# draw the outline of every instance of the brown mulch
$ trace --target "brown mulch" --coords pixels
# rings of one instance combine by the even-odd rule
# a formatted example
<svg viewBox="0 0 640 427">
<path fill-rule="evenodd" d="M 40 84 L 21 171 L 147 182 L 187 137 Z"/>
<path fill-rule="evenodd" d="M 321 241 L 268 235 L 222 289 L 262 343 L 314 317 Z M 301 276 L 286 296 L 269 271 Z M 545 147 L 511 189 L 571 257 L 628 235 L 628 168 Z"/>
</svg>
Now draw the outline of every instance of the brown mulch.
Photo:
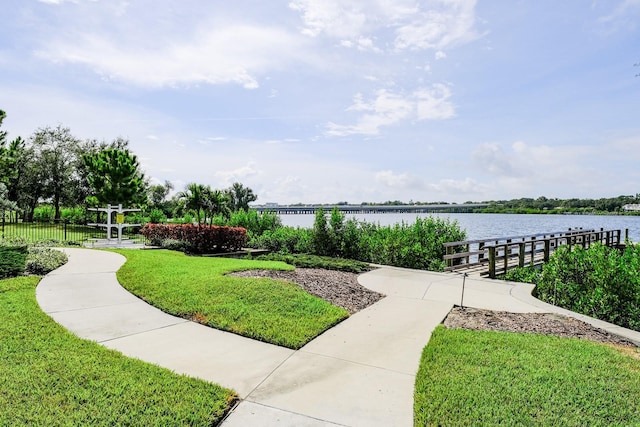
<svg viewBox="0 0 640 427">
<path fill-rule="evenodd" d="M 268 277 L 274 279 L 286 280 L 297 284 L 308 292 L 347 310 L 351 315 L 379 301 L 384 295 L 370 290 L 359 284 L 357 280 L 358 274 L 331 270 L 308 268 L 297 268 L 292 271 L 260 270 L 252 270 L 232 273 L 229 275 L 244 277 Z"/>
<path fill-rule="evenodd" d="M 635 346 L 633 343 L 621 337 L 609 333 L 582 321 L 569 317 L 553 313 L 515 313 L 494 311 L 469 308 L 454 307 L 444 321 L 445 326 L 451 328 L 458 328 L 474 330 L 485 330 L 515 332 L 526 332 L 553 335 L 566 338 L 577 338 L 622 346 Z"/>
<path fill-rule="evenodd" d="M 628 347 L 636 347 L 632 342 L 574 318 L 552 313 L 512 313 L 469 308 L 454 307 L 443 322 L 446 327 L 479 330 L 540 333 L 570 338 L 577 338 Z M 360 285 L 357 281 L 358 274 L 330 270 L 307 268 L 297 268 L 293 271 L 255 270 L 231 273 L 231 275 L 243 277 L 266 277 L 294 282 L 310 293 L 346 309 L 351 315 L 379 301 L 384 295 L 370 290 Z"/>
</svg>

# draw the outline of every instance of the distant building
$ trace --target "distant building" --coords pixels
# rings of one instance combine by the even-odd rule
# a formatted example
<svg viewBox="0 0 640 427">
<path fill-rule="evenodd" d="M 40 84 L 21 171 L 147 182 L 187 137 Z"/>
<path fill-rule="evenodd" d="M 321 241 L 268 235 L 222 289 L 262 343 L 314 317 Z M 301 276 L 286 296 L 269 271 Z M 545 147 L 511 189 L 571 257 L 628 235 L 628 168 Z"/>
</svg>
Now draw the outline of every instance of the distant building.
<svg viewBox="0 0 640 427">
<path fill-rule="evenodd" d="M 640 204 L 625 204 L 627 205 L 623 205 L 622 208 L 625 211 L 640 211 Z"/>
<path fill-rule="evenodd" d="M 265 203 L 265 207 L 270 208 L 278 207 L 279 205 L 278 203 L 270 202 L 269 203 Z"/>
</svg>

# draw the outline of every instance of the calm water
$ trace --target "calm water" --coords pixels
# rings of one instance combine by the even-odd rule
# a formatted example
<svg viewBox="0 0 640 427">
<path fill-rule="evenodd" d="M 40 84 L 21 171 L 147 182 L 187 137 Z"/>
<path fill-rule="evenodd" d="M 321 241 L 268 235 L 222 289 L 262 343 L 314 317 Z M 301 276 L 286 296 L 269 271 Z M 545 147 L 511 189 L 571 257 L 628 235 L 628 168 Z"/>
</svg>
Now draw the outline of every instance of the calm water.
<svg viewBox="0 0 640 427">
<path fill-rule="evenodd" d="M 598 229 L 602 228 L 606 230 L 615 229 L 629 229 L 629 238 L 635 242 L 640 242 L 640 216 L 611 216 L 589 215 L 557 215 L 495 214 L 414 214 L 374 214 L 348 215 L 357 219 L 384 225 L 390 225 L 402 222 L 413 223 L 417 217 L 423 217 L 432 216 L 456 220 L 462 229 L 466 229 L 468 240 L 524 235 L 568 230 L 570 228 Z M 314 215 L 281 215 L 282 223 L 289 226 L 313 227 Z"/>
</svg>

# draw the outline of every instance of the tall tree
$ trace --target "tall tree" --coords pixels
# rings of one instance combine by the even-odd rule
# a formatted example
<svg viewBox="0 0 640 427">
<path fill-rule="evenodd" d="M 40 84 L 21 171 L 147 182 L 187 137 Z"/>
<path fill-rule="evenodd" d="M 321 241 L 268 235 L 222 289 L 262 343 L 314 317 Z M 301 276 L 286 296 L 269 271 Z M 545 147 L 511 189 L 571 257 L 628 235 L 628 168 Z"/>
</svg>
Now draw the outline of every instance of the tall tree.
<svg viewBox="0 0 640 427">
<path fill-rule="evenodd" d="M 97 152 L 83 155 L 87 173 L 87 179 L 94 195 L 101 204 L 109 204 L 138 205 L 146 202 L 146 185 L 143 174 L 140 169 L 137 157 L 126 149 L 107 148 Z"/>
<path fill-rule="evenodd" d="M 249 203 L 257 200 L 257 196 L 256 196 L 251 188 L 245 187 L 240 182 L 234 182 L 232 186 L 225 191 L 229 200 L 230 209 L 235 212 L 236 211 L 242 210 L 249 211 Z"/>
<path fill-rule="evenodd" d="M 219 190 L 213 190 L 207 186 L 205 188 L 203 202 L 205 214 L 205 223 L 208 215 L 211 224 L 214 217 L 220 214 L 226 217 L 228 217 L 230 213 L 229 200 L 226 194 Z"/>
<path fill-rule="evenodd" d="M 31 136 L 31 143 L 35 151 L 36 162 L 44 180 L 44 196 L 51 199 L 55 210 L 55 219 L 60 220 L 60 208 L 62 203 L 76 204 L 72 197 L 79 180 L 76 166 L 80 141 L 72 135 L 70 129 L 59 125 L 55 128 L 48 127 L 39 129 Z"/>
<path fill-rule="evenodd" d="M 167 197 L 174 188 L 173 184 L 169 181 L 165 180 L 164 184 L 159 184 L 150 186 L 148 191 L 150 207 L 154 209 L 159 209 L 164 211 L 166 207 L 167 201 Z"/>
<path fill-rule="evenodd" d="M 0 211 L 4 216 L 4 212 L 8 210 L 13 210 L 17 209 L 17 205 L 13 202 L 9 200 L 8 201 L 7 195 L 8 193 L 6 187 L 3 183 L 0 182 Z"/>
<path fill-rule="evenodd" d="M 6 146 L 7 142 L 6 137 L 8 132 L 4 131 L 0 131 L 0 183 L 3 183 L 8 186 L 11 178 L 13 174 L 13 170 L 15 166 L 15 161 L 10 151 L 10 147 Z M 6 113 L 2 110 L 0 110 L 0 128 L 3 122 L 6 117 Z"/>
<path fill-rule="evenodd" d="M 177 197 L 181 202 L 184 209 L 195 214 L 198 224 L 201 224 L 202 215 L 205 208 L 205 200 L 207 189 L 207 187 L 203 185 L 194 183 L 189 183 L 183 192 L 178 193 Z"/>
</svg>

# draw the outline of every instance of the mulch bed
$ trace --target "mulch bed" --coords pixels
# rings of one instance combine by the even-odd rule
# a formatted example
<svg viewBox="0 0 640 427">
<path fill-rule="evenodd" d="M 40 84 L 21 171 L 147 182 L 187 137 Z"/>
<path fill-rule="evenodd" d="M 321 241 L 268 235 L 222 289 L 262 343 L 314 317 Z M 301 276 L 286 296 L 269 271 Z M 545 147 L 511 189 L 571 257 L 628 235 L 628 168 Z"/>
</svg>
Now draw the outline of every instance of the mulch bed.
<svg viewBox="0 0 640 427">
<path fill-rule="evenodd" d="M 479 330 L 540 333 L 569 338 L 578 338 L 621 346 L 636 347 L 629 341 L 574 318 L 552 313 L 509 313 L 471 308 L 454 307 L 443 322 L 446 327 Z M 384 295 L 370 290 L 360 285 L 357 280 L 358 274 L 331 270 L 307 268 L 297 268 L 293 271 L 254 270 L 232 273 L 231 275 L 243 277 L 266 277 L 294 282 L 310 293 L 346 309 L 351 315 L 379 301 Z"/>
<path fill-rule="evenodd" d="M 358 274 L 331 270 L 308 268 L 297 268 L 292 271 L 260 270 L 253 270 L 231 273 L 232 276 L 249 277 L 265 277 L 293 282 L 297 284 L 308 292 L 347 310 L 351 315 L 379 301 L 384 295 L 370 290 L 359 284 L 357 280 Z"/>
<path fill-rule="evenodd" d="M 596 342 L 635 347 L 633 343 L 621 337 L 609 333 L 582 321 L 555 313 L 515 313 L 494 311 L 471 308 L 454 307 L 444 321 L 445 326 L 451 328 L 458 328 L 474 330 L 485 330 L 515 332 L 526 332 L 553 335 L 565 338 L 575 338 L 591 340 Z"/>
</svg>

